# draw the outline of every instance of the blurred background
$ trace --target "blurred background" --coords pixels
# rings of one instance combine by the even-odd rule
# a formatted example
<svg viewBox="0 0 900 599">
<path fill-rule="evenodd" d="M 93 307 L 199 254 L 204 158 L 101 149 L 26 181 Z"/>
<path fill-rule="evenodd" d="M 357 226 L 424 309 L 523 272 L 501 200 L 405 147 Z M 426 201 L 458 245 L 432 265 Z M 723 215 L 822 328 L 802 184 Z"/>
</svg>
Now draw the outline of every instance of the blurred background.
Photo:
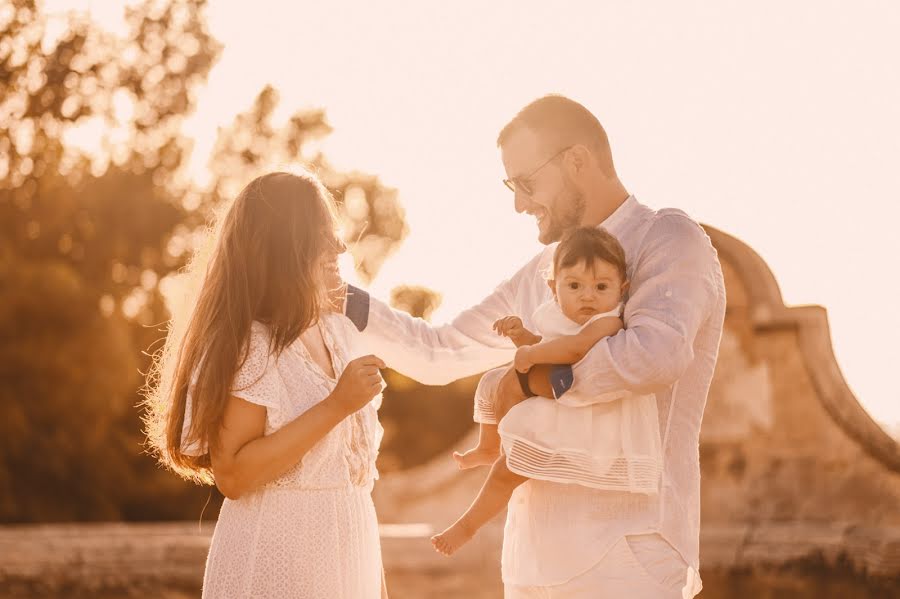
<svg viewBox="0 0 900 599">
<path fill-rule="evenodd" d="M 675 206 L 744 242 L 735 251 L 735 284 L 749 288 L 747 305 L 819 304 L 829 311 L 825 337 L 804 343 L 800 324 L 796 352 L 808 361 L 783 375 L 771 370 L 766 381 L 810 379 L 807 395 L 820 399 L 847 448 L 822 471 L 852 469 L 858 454 L 871 462 L 875 498 L 858 491 L 841 532 L 900 526 L 895 438 L 900 434 L 900 398 L 891 374 L 900 360 L 900 314 L 891 303 L 900 293 L 900 235 L 896 234 L 900 196 L 900 5 L 886 1 L 838 2 L 605 3 L 303 3 L 170 0 L 130 2 L 2 0 L 0 9 L 0 531 L 0 596 L 88 595 L 195 595 L 196 561 L 222 498 L 215 489 L 195 487 L 160 469 L 144 452 L 138 403 L 152 354 L 165 332 L 168 299 L 177 294 L 178 276 L 216 206 L 261 171 L 310 164 L 337 197 L 350 252 L 342 267 L 346 278 L 414 315 L 441 323 L 483 296 L 539 250 L 533 221 L 514 212 L 495 145 L 496 133 L 519 108 L 544 93 L 561 92 L 587 105 L 606 125 L 624 184 L 650 207 Z M 434 495 L 447 491 L 449 452 L 471 434 L 473 378 L 444 387 L 424 387 L 388 370 L 382 421 L 387 431 L 379 466 L 387 482 L 379 509 L 387 523 L 414 525 L 420 520 L 397 508 L 410 473 L 430 477 Z M 64 538 L 96 538 L 92 551 L 108 556 L 121 536 L 165 538 L 159 552 L 188 551 L 194 568 L 147 584 L 103 574 L 93 588 L 81 578 L 53 583 L 47 549 Z M 842 596 L 889 596 L 900 569 L 900 533 L 859 537 L 882 548 L 867 558 L 879 567 L 859 570 L 854 557 L 814 550 L 807 581 L 835 575 Z M 435 596 L 498 596 L 498 572 L 466 577 L 465 558 L 443 572 L 401 541 L 426 534 L 402 527 L 386 531 L 386 550 L 413 565 L 397 576 L 397 597 L 419 597 L 442 576 L 453 581 Z M 777 581 L 748 577 L 745 596 L 822 596 Z M 768 514 L 780 522 L 829 520 L 791 492 L 782 499 L 793 507 Z M 815 367 L 837 369 L 838 395 L 864 411 L 850 415 L 829 405 L 831 389 L 817 378 Z M 776 294 L 760 299 L 753 293 L 768 284 L 767 269 L 743 273 L 740 256 L 754 255 L 775 274 Z M 764 362 L 762 349 L 783 341 L 758 337 L 776 325 L 754 322 L 749 364 Z M 804 456 L 821 452 L 826 433 L 810 443 L 791 441 Z M 884 519 L 861 524 L 850 516 L 873 506 Z M 9 566 L 17 547 L 32 547 L 35 556 Z M 778 418 L 753 417 L 761 429 L 777 430 Z M 733 448 L 747 444 L 727 435 L 710 439 Z M 140 527 L 157 522 L 188 522 L 189 528 Z M 735 583 L 724 576 L 704 596 L 717 592 Z M 770 403 L 793 396 L 788 389 L 771 393 Z M 825 348 L 812 359 L 803 344 Z M 706 451 L 703 475 L 717 458 Z M 66 528 L 74 523 L 103 523 L 90 528 Z M 733 324 L 742 306 L 729 304 Z"/>
</svg>

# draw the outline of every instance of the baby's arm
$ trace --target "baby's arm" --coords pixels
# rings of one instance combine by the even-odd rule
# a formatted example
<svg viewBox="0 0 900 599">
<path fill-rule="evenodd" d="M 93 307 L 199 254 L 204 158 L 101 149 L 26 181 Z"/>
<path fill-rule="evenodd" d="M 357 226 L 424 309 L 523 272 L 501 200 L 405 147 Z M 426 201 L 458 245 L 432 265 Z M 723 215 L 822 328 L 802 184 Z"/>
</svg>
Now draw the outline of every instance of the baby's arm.
<svg viewBox="0 0 900 599">
<path fill-rule="evenodd" d="M 522 347 L 526 345 L 532 345 L 541 342 L 541 337 L 527 330 L 524 326 L 520 318 L 515 316 L 508 316 L 495 321 L 493 326 L 494 330 L 500 335 L 510 338 L 517 347 Z"/>
<path fill-rule="evenodd" d="M 578 333 L 519 348 L 517 351 L 514 364 L 518 372 L 527 372 L 534 364 L 574 364 L 580 361 L 597 342 L 606 337 L 614 335 L 624 328 L 623 321 L 617 317 L 604 317 L 591 323 Z"/>
</svg>

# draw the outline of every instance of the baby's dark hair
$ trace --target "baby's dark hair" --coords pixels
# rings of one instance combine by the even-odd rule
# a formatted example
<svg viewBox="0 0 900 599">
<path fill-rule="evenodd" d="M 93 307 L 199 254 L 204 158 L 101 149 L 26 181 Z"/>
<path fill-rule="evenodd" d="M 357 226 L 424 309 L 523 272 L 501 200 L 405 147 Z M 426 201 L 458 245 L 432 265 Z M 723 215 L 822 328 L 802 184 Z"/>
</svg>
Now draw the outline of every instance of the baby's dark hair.
<svg viewBox="0 0 900 599">
<path fill-rule="evenodd" d="M 618 240 L 605 229 L 590 227 L 577 227 L 567 231 L 562 237 L 554 253 L 554 277 L 563 268 L 567 268 L 583 262 L 589 266 L 593 261 L 598 259 L 613 265 L 617 270 L 623 282 L 627 280 L 625 252 Z"/>
</svg>

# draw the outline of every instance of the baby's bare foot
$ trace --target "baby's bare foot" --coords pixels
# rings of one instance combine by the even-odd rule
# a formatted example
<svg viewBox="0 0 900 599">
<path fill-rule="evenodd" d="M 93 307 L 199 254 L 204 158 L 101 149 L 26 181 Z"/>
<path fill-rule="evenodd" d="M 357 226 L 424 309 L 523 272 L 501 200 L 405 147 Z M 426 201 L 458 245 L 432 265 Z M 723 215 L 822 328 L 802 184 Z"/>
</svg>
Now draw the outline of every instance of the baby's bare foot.
<svg viewBox="0 0 900 599">
<path fill-rule="evenodd" d="M 454 452 L 453 456 L 460 470 L 473 468 L 479 466 L 488 465 L 492 465 L 500 455 L 499 448 L 484 447 L 478 446 L 463 453 Z"/>
<path fill-rule="evenodd" d="M 431 542 L 437 551 L 447 556 L 451 555 L 471 539 L 474 535 L 474 531 L 472 531 L 458 522 L 453 525 L 441 533 L 432 537 Z"/>
</svg>

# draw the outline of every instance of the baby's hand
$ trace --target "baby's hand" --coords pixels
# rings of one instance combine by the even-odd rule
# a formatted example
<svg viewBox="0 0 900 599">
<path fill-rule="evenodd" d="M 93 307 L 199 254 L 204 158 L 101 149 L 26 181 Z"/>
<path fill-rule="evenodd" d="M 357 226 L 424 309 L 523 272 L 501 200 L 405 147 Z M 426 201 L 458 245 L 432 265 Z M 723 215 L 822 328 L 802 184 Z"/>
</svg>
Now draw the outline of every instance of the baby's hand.
<svg viewBox="0 0 900 599">
<path fill-rule="evenodd" d="M 519 348 L 516 353 L 514 360 L 514 367 L 518 372 L 525 373 L 534 365 L 529 356 L 531 347 L 526 345 Z"/>
<path fill-rule="evenodd" d="M 494 330 L 500 335 L 512 338 L 516 336 L 520 336 L 525 330 L 521 319 L 516 316 L 509 316 L 496 320 L 493 326 Z"/>
<path fill-rule="evenodd" d="M 504 337 L 508 337 L 516 331 L 524 331 L 525 327 L 522 323 L 522 319 L 517 316 L 505 316 L 497 320 L 494 324 L 494 329 L 498 335 L 503 335 Z"/>
<path fill-rule="evenodd" d="M 517 347 L 534 344 L 541 341 L 541 337 L 534 334 L 524 327 L 521 318 L 514 316 L 507 316 L 496 321 L 493 328 L 499 334 L 510 338 Z"/>
</svg>

